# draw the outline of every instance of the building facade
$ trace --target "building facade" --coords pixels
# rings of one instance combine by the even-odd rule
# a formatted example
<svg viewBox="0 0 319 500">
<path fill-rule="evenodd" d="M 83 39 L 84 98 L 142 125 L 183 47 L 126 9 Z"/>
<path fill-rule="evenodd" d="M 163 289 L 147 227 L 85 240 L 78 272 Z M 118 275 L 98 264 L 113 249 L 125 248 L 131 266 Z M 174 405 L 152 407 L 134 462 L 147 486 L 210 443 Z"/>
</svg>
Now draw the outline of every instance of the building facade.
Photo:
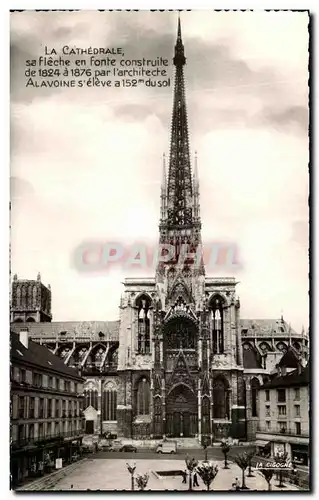
<svg viewBox="0 0 319 500">
<path fill-rule="evenodd" d="M 28 324 L 31 339 L 46 345 L 54 353 L 62 357 L 66 365 L 80 368 L 86 380 L 84 388 L 86 432 L 115 432 L 120 436 L 133 438 L 186 437 L 209 441 L 227 436 L 243 439 L 255 439 L 258 418 L 258 390 L 288 348 L 294 344 L 299 356 L 306 361 L 308 346 L 308 336 L 296 332 L 283 320 L 242 320 L 240 316 L 240 302 L 236 292 L 236 280 L 232 277 L 219 278 L 206 276 L 201 253 L 201 229 L 199 185 L 196 157 L 193 172 L 191 166 L 184 74 L 186 60 L 179 21 L 173 63 L 175 67 L 175 80 L 168 171 L 164 157 L 159 230 L 159 245 L 161 252 L 154 277 L 126 279 L 120 303 L 120 321 L 64 323 L 51 322 L 50 292 L 45 300 L 32 281 L 13 279 L 11 317 L 13 331 Z"/>
<path fill-rule="evenodd" d="M 27 329 L 21 329 L 20 334 L 15 333 L 11 334 L 11 440 L 11 478 L 12 486 L 16 487 L 29 477 L 33 477 L 43 474 L 47 468 L 55 468 L 55 458 L 62 458 L 66 462 L 70 461 L 84 434 L 83 407 L 83 378 L 78 374 L 77 370 L 67 367 L 60 358 L 52 354 L 46 347 L 29 340 Z"/>
<path fill-rule="evenodd" d="M 261 447 L 267 446 L 272 457 L 279 452 L 286 452 L 289 458 L 297 464 L 308 465 L 309 455 L 309 412 L 310 408 L 309 391 L 309 366 L 303 367 L 300 363 L 297 368 L 289 370 L 283 363 L 278 365 L 278 371 L 277 375 L 273 375 L 270 380 L 261 387 L 259 393 L 259 422 L 256 436 L 258 445 Z"/>
</svg>

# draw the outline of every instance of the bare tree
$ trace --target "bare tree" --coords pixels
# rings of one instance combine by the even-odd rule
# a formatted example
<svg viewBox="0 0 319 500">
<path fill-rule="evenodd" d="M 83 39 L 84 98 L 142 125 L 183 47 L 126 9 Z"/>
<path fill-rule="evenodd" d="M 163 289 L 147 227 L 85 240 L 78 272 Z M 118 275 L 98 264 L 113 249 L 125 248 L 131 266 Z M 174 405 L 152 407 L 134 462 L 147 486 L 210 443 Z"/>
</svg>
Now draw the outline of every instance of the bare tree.
<svg viewBox="0 0 319 500">
<path fill-rule="evenodd" d="M 128 470 L 131 475 L 131 490 L 134 491 L 134 473 L 136 468 L 136 464 L 135 462 L 132 464 L 126 464 Z"/>
<path fill-rule="evenodd" d="M 189 471 L 189 490 L 192 490 L 192 474 L 194 470 L 197 466 L 198 465 L 198 461 L 193 457 L 194 458 L 190 458 L 188 454 L 185 459 L 186 466 L 188 471 Z"/>
<path fill-rule="evenodd" d="M 286 461 L 288 457 L 288 453 L 286 452 L 277 452 L 274 457 L 276 464 L 282 464 L 283 467 L 280 467 L 278 473 L 279 471 L 279 483 L 277 486 L 281 488 L 284 488 L 285 486 L 283 482 L 283 476 L 284 476 L 283 472 L 283 468 Z"/>
<path fill-rule="evenodd" d="M 264 469 L 260 469 L 260 471 L 266 480 L 268 485 L 268 491 L 271 491 L 271 480 L 273 476 L 274 472 L 274 469 L 266 468 Z"/>
<path fill-rule="evenodd" d="M 148 484 L 149 476 L 146 472 L 144 475 L 137 475 L 136 478 L 136 483 L 139 490 L 144 490 Z"/>
<path fill-rule="evenodd" d="M 251 450 L 247 452 L 247 454 L 249 461 L 249 469 L 247 477 L 254 477 L 251 470 L 251 464 L 252 460 L 256 453 L 256 451 L 255 449 L 251 449 Z"/>
<path fill-rule="evenodd" d="M 224 469 L 229 469 L 227 461 L 227 456 L 230 450 L 230 448 L 229 444 L 225 441 L 224 440 L 221 444 L 222 454 L 223 452 L 224 458 Z"/>
<path fill-rule="evenodd" d="M 241 489 L 248 489 L 245 483 L 245 471 L 247 468 L 249 464 L 249 458 L 247 453 L 245 452 L 241 454 L 238 454 L 234 459 L 237 465 L 241 468 L 242 472 L 242 484 Z"/>
<path fill-rule="evenodd" d="M 212 482 L 215 478 L 218 472 L 218 466 L 215 464 L 211 462 L 207 462 L 205 461 L 200 464 L 196 469 L 198 473 L 205 485 L 208 491 L 210 490 L 210 486 Z"/>
</svg>

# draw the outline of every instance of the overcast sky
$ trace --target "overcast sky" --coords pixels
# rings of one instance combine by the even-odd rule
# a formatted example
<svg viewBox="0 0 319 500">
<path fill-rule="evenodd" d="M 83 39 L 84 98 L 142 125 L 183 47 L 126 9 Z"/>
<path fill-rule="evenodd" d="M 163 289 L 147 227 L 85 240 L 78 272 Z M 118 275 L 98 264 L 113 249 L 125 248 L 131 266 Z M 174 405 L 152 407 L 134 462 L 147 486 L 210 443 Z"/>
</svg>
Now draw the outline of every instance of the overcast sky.
<svg viewBox="0 0 319 500">
<path fill-rule="evenodd" d="M 162 153 L 168 154 L 173 86 L 165 89 L 136 88 L 132 89 L 37 89 L 25 87 L 25 60 L 41 56 L 45 45 L 59 49 L 65 44 L 83 47 L 123 47 L 127 59 L 161 56 L 171 61 L 176 36 L 177 14 L 173 12 L 24 12 L 11 14 L 11 127 L 12 271 L 20 278 L 35 279 L 39 270 L 45 284 L 51 283 L 53 320 L 117 320 L 123 279 L 134 271 L 117 269 L 109 273 L 81 273 L 74 267 L 73 252 L 83 241 L 123 241 L 129 246 L 133 241 L 157 242 L 160 210 L 160 190 Z M 187 60 L 185 71 L 191 154 L 197 151 L 203 240 L 235 243 L 239 250 L 240 270 L 220 269 L 206 274 L 235 275 L 239 282 L 238 291 L 241 301 L 241 316 L 245 318 L 275 318 L 281 315 L 297 330 L 308 323 L 308 14 L 295 12 L 204 12 L 182 12 L 182 32 Z"/>
</svg>

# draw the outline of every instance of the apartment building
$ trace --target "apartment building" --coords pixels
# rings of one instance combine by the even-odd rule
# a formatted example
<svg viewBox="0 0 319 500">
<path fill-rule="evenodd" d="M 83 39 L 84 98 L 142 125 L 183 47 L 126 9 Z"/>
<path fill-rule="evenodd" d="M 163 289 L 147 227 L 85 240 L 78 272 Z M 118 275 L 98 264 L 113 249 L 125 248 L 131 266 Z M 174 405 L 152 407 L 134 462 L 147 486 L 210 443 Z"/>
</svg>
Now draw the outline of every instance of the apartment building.
<svg viewBox="0 0 319 500">
<path fill-rule="evenodd" d="M 277 375 L 270 380 L 261 387 L 259 393 L 259 424 L 256 436 L 256 443 L 261 448 L 269 448 L 272 456 L 281 451 L 287 452 L 290 459 L 297 464 L 304 465 L 309 465 L 309 376 L 309 366 L 304 367 L 300 366 L 287 374 L 285 367 L 279 366 Z"/>
<path fill-rule="evenodd" d="M 22 483 L 28 478 L 37 476 L 71 461 L 79 447 L 84 434 L 83 429 L 84 422 L 83 409 L 83 379 L 76 370 L 65 365 L 59 357 L 51 353 L 48 348 L 31 341 L 28 337 L 28 330 L 22 329 L 20 334 L 11 332 L 10 356 L 11 360 L 10 372 L 11 390 L 11 483 L 13 488 Z"/>
</svg>

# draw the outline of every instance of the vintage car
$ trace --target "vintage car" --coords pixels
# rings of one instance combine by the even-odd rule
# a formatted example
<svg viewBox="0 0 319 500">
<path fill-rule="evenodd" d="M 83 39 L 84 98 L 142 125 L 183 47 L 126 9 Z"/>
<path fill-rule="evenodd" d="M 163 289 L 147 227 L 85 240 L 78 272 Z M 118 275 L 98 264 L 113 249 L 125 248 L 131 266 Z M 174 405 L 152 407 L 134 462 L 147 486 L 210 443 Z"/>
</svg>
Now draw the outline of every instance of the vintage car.
<svg viewBox="0 0 319 500">
<path fill-rule="evenodd" d="M 128 444 L 124 445 L 118 450 L 121 452 L 131 452 L 135 453 L 137 452 L 137 448 L 135 446 Z"/>
<path fill-rule="evenodd" d="M 156 453 L 160 453 L 175 454 L 177 453 L 177 443 L 174 441 L 164 441 L 158 445 L 156 449 Z"/>
</svg>

